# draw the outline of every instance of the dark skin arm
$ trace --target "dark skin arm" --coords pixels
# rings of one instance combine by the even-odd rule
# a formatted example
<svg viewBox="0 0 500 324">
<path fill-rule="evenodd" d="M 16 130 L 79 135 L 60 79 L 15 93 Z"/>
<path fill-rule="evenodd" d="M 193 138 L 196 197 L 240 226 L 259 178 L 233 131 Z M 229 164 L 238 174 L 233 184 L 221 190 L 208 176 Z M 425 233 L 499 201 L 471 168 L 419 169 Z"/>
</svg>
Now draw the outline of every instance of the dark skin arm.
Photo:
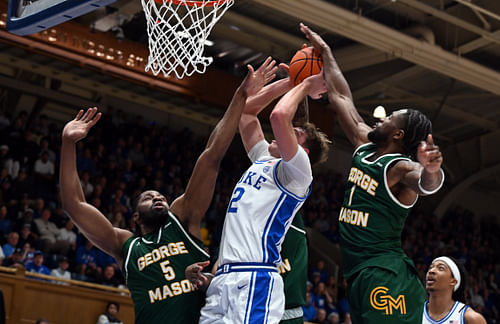
<svg viewBox="0 0 500 324">
<path fill-rule="evenodd" d="M 67 123 L 63 131 L 62 138 L 60 173 L 60 182 L 62 203 L 64 210 L 68 213 L 75 224 L 86 237 L 95 245 L 112 256 L 121 264 L 123 263 L 121 249 L 125 241 L 133 234 L 125 229 L 114 228 L 107 218 L 97 209 L 86 202 L 84 196 L 76 168 L 76 150 L 75 146 L 76 142 L 84 138 L 88 132 L 97 122 L 101 118 L 101 113 L 97 113 L 97 108 L 89 108 L 85 113 L 81 109 L 75 119 Z"/>
<path fill-rule="evenodd" d="M 352 144 L 356 147 L 369 142 L 368 133 L 373 129 L 365 123 L 355 107 L 349 86 L 334 57 L 331 49 L 321 37 L 304 24 L 300 24 L 300 28 L 316 50 L 322 54 L 324 76 L 328 92 L 328 98 L 338 116 L 339 123 Z M 413 203 L 418 195 L 425 195 L 418 185 L 419 180 L 422 187 L 428 191 L 432 191 L 440 185 L 442 178 L 440 170 L 443 159 L 438 147 L 433 143 L 432 135 L 429 135 L 426 142 L 421 143 L 418 150 L 418 163 L 406 161 L 398 161 L 387 173 L 388 183 L 392 193 L 396 196 L 401 203 L 409 205 Z"/>
<path fill-rule="evenodd" d="M 246 77 L 236 91 L 231 102 L 222 119 L 218 122 L 209 138 L 205 149 L 198 159 L 196 163 L 190 179 L 184 193 L 175 200 L 171 205 L 170 210 L 180 218 L 191 234 L 201 239 L 200 223 L 208 208 L 211 202 L 213 194 L 220 163 L 232 141 L 238 127 L 242 112 L 248 97 L 252 96 L 261 90 L 264 85 L 274 79 L 277 68 L 274 61 L 269 57 L 256 72 L 250 65 L 248 67 L 249 71 Z"/>
<path fill-rule="evenodd" d="M 328 98 L 334 109 L 337 114 L 339 122 L 346 135 L 352 144 L 356 147 L 369 142 L 367 135 L 371 128 L 364 121 L 358 112 L 353 102 L 352 94 L 350 88 L 337 63 L 332 53 L 331 49 L 322 38 L 308 27 L 301 23 L 299 27 L 316 50 L 320 52 L 323 62 L 324 77 L 328 91 Z"/>
</svg>

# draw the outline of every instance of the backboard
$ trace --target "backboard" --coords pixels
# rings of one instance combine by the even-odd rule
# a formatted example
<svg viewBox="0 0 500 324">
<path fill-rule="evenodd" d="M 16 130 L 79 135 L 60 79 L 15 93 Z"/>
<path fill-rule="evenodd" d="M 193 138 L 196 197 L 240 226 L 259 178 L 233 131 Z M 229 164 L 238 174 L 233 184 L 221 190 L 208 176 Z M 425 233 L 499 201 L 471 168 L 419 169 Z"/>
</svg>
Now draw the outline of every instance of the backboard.
<svg viewBox="0 0 500 324">
<path fill-rule="evenodd" d="M 9 0 L 8 14 L 6 27 L 9 32 L 22 36 L 32 34 L 46 29 L 66 21 L 82 15 L 115 2 L 117 0 Z"/>
</svg>

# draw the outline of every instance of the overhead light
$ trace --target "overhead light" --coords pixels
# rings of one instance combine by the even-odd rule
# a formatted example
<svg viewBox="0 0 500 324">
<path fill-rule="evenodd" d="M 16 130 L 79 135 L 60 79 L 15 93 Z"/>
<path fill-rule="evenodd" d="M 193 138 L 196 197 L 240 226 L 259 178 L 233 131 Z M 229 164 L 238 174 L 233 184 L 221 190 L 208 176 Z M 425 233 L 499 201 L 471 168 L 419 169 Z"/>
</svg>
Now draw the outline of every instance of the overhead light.
<svg viewBox="0 0 500 324">
<path fill-rule="evenodd" d="M 379 105 L 379 106 L 376 107 L 373 112 L 373 117 L 378 119 L 385 118 L 386 116 L 386 112 L 384 107 Z"/>
</svg>

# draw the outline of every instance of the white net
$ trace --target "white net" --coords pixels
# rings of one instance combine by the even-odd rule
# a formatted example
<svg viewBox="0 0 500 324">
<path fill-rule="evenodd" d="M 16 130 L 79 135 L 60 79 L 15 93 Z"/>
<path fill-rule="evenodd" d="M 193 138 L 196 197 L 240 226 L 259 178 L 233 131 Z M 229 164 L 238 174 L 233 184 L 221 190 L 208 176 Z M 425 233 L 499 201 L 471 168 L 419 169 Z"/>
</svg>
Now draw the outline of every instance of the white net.
<svg viewBox="0 0 500 324">
<path fill-rule="evenodd" d="M 146 71 L 151 70 L 153 74 L 157 75 L 161 72 L 166 76 L 174 72 L 177 78 L 181 79 L 185 76 L 189 76 L 196 72 L 204 73 L 208 65 L 212 63 L 213 58 L 203 56 L 204 48 L 208 37 L 213 27 L 235 0 L 201 1 L 171 0 L 156 1 L 152 0 L 141 0 L 147 23 L 147 28 L 149 40 L 149 55 Z"/>
</svg>

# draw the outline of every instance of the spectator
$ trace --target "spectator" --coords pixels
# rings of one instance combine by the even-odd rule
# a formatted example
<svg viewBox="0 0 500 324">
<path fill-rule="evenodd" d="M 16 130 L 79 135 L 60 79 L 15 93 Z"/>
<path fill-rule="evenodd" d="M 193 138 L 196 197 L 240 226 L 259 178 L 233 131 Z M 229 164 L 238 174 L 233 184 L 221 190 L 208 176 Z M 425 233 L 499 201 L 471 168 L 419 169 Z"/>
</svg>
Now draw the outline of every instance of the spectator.
<svg viewBox="0 0 500 324">
<path fill-rule="evenodd" d="M 303 309 L 303 316 L 305 321 L 312 321 L 316 319 L 317 313 L 317 311 L 313 303 L 311 293 L 307 291 L 306 296 L 306 305 L 302 307 Z"/>
<path fill-rule="evenodd" d="M 36 186 L 37 186 L 37 192 L 40 196 L 48 198 L 53 193 L 53 189 L 54 185 L 53 179 L 55 172 L 55 167 L 53 162 L 49 160 L 49 153 L 45 151 L 41 153 L 40 158 L 35 161 L 34 169 Z"/>
<path fill-rule="evenodd" d="M 57 239 L 60 234 L 60 230 L 54 223 L 50 221 L 51 213 L 50 209 L 43 209 L 40 219 L 35 219 L 34 222 L 40 235 L 40 238 L 43 242 L 43 249 L 44 253 L 58 253 L 62 255 L 66 255 L 70 246 L 70 243 L 66 241 L 61 241 Z"/>
<path fill-rule="evenodd" d="M 55 277 L 66 279 L 71 279 L 71 274 L 68 270 L 69 266 L 69 261 L 67 257 L 61 257 L 58 263 L 59 264 L 58 268 L 51 270 L 51 275 Z M 67 283 L 60 281 L 55 281 L 58 283 L 63 284 L 67 284 Z"/>
<path fill-rule="evenodd" d="M 76 249 L 76 242 L 77 236 L 75 232 L 74 231 L 74 224 L 71 219 L 67 219 L 66 223 L 65 223 L 64 227 L 59 230 L 59 234 L 56 237 L 57 241 L 61 242 L 65 242 L 69 247 L 67 251 L 73 251 L 73 253 Z M 64 255 L 66 254 L 65 252 Z"/>
<path fill-rule="evenodd" d="M 0 207 L 0 235 L 2 238 L 4 237 L 11 232 L 12 227 L 12 223 L 8 215 L 8 210 L 6 205 L 2 204 Z"/>
<path fill-rule="evenodd" d="M 323 324 L 328 324 L 327 313 L 325 309 L 318 309 L 317 314 L 316 321 L 315 319 L 314 323 Z"/>
<path fill-rule="evenodd" d="M 30 223 L 24 223 L 20 231 L 20 235 L 18 245 L 16 246 L 20 247 L 24 247 L 25 243 L 29 243 L 31 247 L 34 247 L 38 248 L 37 237 L 35 234 L 33 234 L 31 230 L 32 226 Z"/>
<path fill-rule="evenodd" d="M 84 245 L 78 247 L 76 251 L 76 255 L 75 259 L 76 267 L 74 277 L 75 279 L 88 281 L 89 280 L 94 280 L 98 278 L 100 271 L 96 264 L 96 249 L 93 244 L 86 239 Z"/>
<path fill-rule="evenodd" d="M 42 252 L 37 250 L 34 254 L 34 259 L 26 265 L 26 271 L 39 274 L 50 275 L 50 271 L 44 264 L 43 266 L 44 257 Z"/>
<path fill-rule="evenodd" d="M 11 255 L 7 258 L 3 260 L 2 265 L 2 266 L 7 267 L 9 267 L 24 268 L 24 264 L 22 261 L 23 256 L 22 251 L 22 249 L 18 248 L 16 248 Z"/>
<path fill-rule="evenodd" d="M 313 274 L 319 273 L 320 276 L 319 281 L 325 283 L 327 282 L 328 277 L 328 273 L 325 268 L 325 264 L 324 260 L 321 259 L 317 261 L 316 265 L 311 271 L 312 274 L 315 275 Z"/>
<path fill-rule="evenodd" d="M 100 315 L 98 319 L 96 324 L 122 324 L 122 321 L 121 321 L 116 317 L 119 311 L 120 306 L 119 303 L 115 302 L 109 302 L 106 308 L 106 312 L 105 313 Z"/>
<path fill-rule="evenodd" d="M 106 265 L 103 270 L 101 274 L 100 280 L 97 282 L 100 284 L 113 287 L 117 287 L 120 285 L 120 281 L 115 277 L 115 267 L 112 265 Z"/>
<path fill-rule="evenodd" d="M 339 314 L 336 312 L 330 312 L 332 313 L 328 314 L 328 323 L 331 324 L 339 324 Z"/>
<path fill-rule="evenodd" d="M 6 145 L 1 145 L 0 148 L 0 168 L 6 168 L 8 175 L 13 179 L 17 179 L 20 168 L 20 164 L 19 161 L 13 159 L 13 157 L 9 155 L 9 147 Z"/>
<path fill-rule="evenodd" d="M 16 232 L 10 232 L 7 241 L 8 242 L 3 245 L 3 253 L 5 257 L 9 257 L 12 254 L 16 247 L 19 241 L 19 234 Z"/>
</svg>

